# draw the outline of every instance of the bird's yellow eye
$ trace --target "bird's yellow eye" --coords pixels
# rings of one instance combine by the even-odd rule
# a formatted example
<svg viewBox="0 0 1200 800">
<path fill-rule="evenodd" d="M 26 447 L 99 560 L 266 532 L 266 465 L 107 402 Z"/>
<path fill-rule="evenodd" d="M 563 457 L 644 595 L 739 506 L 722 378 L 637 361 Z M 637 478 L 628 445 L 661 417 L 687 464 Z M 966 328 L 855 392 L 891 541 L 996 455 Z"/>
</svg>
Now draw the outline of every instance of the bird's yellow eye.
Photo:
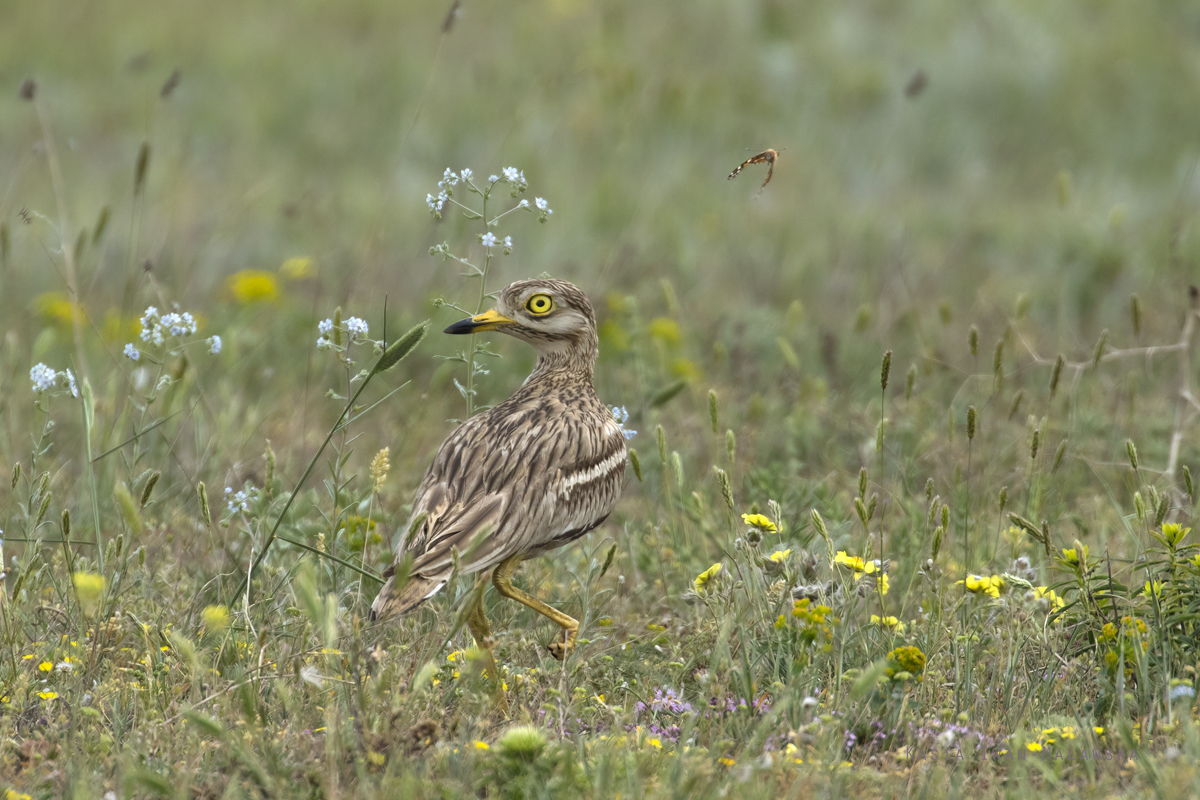
<svg viewBox="0 0 1200 800">
<path fill-rule="evenodd" d="M 554 304 L 551 296 L 544 294 L 535 294 L 530 297 L 526 304 L 526 310 L 533 315 L 541 316 L 549 313 L 554 309 Z"/>
</svg>

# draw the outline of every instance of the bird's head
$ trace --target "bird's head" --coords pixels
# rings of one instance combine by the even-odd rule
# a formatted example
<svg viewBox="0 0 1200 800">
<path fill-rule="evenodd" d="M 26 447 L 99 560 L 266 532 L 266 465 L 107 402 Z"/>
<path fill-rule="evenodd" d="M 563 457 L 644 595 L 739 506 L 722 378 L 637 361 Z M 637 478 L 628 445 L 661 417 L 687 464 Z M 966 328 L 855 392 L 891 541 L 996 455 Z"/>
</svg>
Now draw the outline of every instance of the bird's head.
<svg viewBox="0 0 1200 800">
<path fill-rule="evenodd" d="M 494 330 L 528 342 L 538 351 L 539 369 L 547 367 L 580 365 L 591 371 L 598 349 L 594 309 L 586 295 L 574 285 L 565 281 L 549 279 L 536 279 L 514 282 L 499 293 L 495 308 L 455 323 L 444 329 L 447 334 L 464 334 Z"/>
</svg>

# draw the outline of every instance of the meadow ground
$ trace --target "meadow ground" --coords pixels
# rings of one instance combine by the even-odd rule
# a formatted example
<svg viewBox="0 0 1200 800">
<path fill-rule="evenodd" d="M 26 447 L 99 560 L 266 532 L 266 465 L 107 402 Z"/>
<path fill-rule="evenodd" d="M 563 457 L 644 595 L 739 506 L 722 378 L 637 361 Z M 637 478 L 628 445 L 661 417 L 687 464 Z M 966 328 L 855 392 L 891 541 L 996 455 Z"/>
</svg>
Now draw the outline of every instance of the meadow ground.
<svg viewBox="0 0 1200 800">
<path fill-rule="evenodd" d="M 1197 795 L 1200 547 L 1192 530 L 1200 458 L 1193 373 L 1200 236 L 1200 5 L 1182 2 L 732 2 L 532 0 L 524 3 L 417 3 L 167 4 L 0 3 L 0 521 L 5 572 L 0 607 L 0 786 L 6 797 L 679 797 Z M 469 343 L 437 333 L 511 280 L 545 273 L 577 282 L 595 300 L 602 332 L 597 388 L 637 432 L 625 495 L 608 523 L 573 546 L 523 565 L 517 582 L 583 621 L 579 649 L 561 664 L 548 655 L 552 624 L 488 593 L 507 712 L 486 680 L 459 612 L 476 584 L 464 575 L 411 617 L 377 626 L 366 615 L 424 469 L 456 419 L 507 396 L 533 364 L 528 347 L 498 336 Z M 782 151 L 769 185 L 761 165 L 725 180 L 736 163 L 767 147 Z M 429 319 L 431 333 L 385 370 L 418 337 L 401 335 Z M 484 191 L 496 246 L 482 243 Z"/>
</svg>

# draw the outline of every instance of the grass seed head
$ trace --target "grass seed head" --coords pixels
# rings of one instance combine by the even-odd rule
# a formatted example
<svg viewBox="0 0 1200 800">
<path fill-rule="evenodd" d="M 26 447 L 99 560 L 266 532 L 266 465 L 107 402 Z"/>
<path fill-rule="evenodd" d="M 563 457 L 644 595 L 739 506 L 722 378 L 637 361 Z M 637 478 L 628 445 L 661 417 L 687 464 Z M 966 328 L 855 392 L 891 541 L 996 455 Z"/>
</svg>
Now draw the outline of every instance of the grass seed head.
<svg viewBox="0 0 1200 800">
<path fill-rule="evenodd" d="M 1187 465 L 1184 465 L 1182 469 L 1186 488 L 1189 497 L 1193 497 L 1194 493 L 1193 481 L 1190 469 Z"/>
<path fill-rule="evenodd" d="M 932 503 L 933 499 L 934 485 L 933 477 L 927 478 L 925 487 L 925 491 L 927 499 L 927 503 Z"/>
<path fill-rule="evenodd" d="M 202 519 L 207 527 L 212 527 L 212 522 L 211 513 L 206 490 L 205 482 L 199 482 L 197 486 L 197 491 L 200 507 Z"/>
<path fill-rule="evenodd" d="M 68 541 L 71 531 L 71 522 L 69 510 L 64 509 L 61 518 L 61 526 L 63 539 Z"/>
<path fill-rule="evenodd" d="M 665 430 L 660 423 L 656 427 L 656 439 L 660 461 L 665 465 L 667 462 L 667 446 Z"/>
<path fill-rule="evenodd" d="M 1108 328 L 1102 330 L 1093 352 L 1092 363 L 1093 371 L 1097 368 L 1105 352 L 1108 335 Z"/>
<path fill-rule="evenodd" d="M 1015 393 L 1008 416 L 1008 420 L 1012 420 L 1018 412 L 1024 397 L 1024 389 L 1020 389 Z"/>
<path fill-rule="evenodd" d="M 1132 439 L 1127 439 L 1126 444 L 1126 450 L 1130 465 L 1134 471 L 1137 471 L 1139 467 L 1138 456 L 1135 444 L 1133 443 Z"/>
<path fill-rule="evenodd" d="M 866 495 L 867 485 L 867 472 L 865 467 L 860 467 L 860 470 L 858 478 L 858 494 L 861 498 Z"/>
<path fill-rule="evenodd" d="M 881 367 L 881 376 L 880 381 L 881 387 L 881 391 L 886 391 L 888 385 L 893 354 L 891 350 L 887 350 L 883 356 Z"/>
<path fill-rule="evenodd" d="M 914 387 L 917 371 L 915 365 L 911 365 L 906 376 L 905 396 L 906 400 L 911 399 Z"/>
<path fill-rule="evenodd" d="M 140 499 L 140 507 L 144 508 L 148 502 L 155 487 L 161 476 L 161 472 L 156 470 L 151 474 L 147 480 Z"/>
<path fill-rule="evenodd" d="M 373 458 L 370 465 L 370 473 L 375 493 L 379 492 L 390 470 L 390 448 L 384 446 Z"/>
<path fill-rule="evenodd" d="M 1056 473 L 1066 453 L 1068 440 L 1065 437 L 1057 448 L 1051 472 Z"/>
<path fill-rule="evenodd" d="M 969 331 L 968 340 L 970 354 L 974 357 L 978 355 L 978 343 L 979 333 L 976 326 L 972 325 Z"/>
<path fill-rule="evenodd" d="M 708 395 L 708 400 L 710 420 L 712 428 L 714 434 L 718 433 L 719 426 L 718 425 L 719 412 L 718 399 L 716 392 L 710 389 Z"/>
<path fill-rule="evenodd" d="M 136 196 L 140 195 L 144 187 L 145 180 L 147 173 L 151 150 L 149 142 L 143 141 L 140 145 L 135 166 L 134 194 Z"/>
<path fill-rule="evenodd" d="M 1053 368 L 1049 387 L 1050 389 L 1050 396 L 1052 400 L 1054 399 L 1065 361 L 1064 356 L 1060 353 L 1056 360 Z"/>
<path fill-rule="evenodd" d="M 628 455 L 631 466 L 638 481 L 642 483 L 643 479 L 639 456 L 634 448 L 628 448 Z"/>
<path fill-rule="evenodd" d="M 22 466 L 20 461 L 14 463 L 10 485 L 10 489 L 16 490 L 15 489 L 22 475 Z"/>
<path fill-rule="evenodd" d="M 1140 302 L 1137 293 L 1131 295 L 1130 302 L 1131 323 L 1135 337 L 1139 337 L 1141 330 L 1141 319 Z"/>
<path fill-rule="evenodd" d="M 976 432 L 977 418 L 977 411 L 974 405 L 968 407 L 967 418 L 967 434 L 969 440 L 973 440 Z"/>
</svg>

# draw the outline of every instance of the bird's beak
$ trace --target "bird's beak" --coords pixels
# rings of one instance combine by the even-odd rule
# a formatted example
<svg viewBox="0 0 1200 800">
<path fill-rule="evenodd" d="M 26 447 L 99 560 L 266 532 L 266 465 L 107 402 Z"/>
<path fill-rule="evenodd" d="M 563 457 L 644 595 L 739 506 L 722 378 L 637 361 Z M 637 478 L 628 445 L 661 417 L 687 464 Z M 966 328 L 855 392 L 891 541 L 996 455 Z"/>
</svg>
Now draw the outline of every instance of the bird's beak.
<svg viewBox="0 0 1200 800">
<path fill-rule="evenodd" d="M 443 331 L 448 334 L 466 334 L 493 330 L 504 325 L 513 324 L 517 322 L 505 316 L 492 309 L 472 317 L 455 322 Z"/>
</svg>

